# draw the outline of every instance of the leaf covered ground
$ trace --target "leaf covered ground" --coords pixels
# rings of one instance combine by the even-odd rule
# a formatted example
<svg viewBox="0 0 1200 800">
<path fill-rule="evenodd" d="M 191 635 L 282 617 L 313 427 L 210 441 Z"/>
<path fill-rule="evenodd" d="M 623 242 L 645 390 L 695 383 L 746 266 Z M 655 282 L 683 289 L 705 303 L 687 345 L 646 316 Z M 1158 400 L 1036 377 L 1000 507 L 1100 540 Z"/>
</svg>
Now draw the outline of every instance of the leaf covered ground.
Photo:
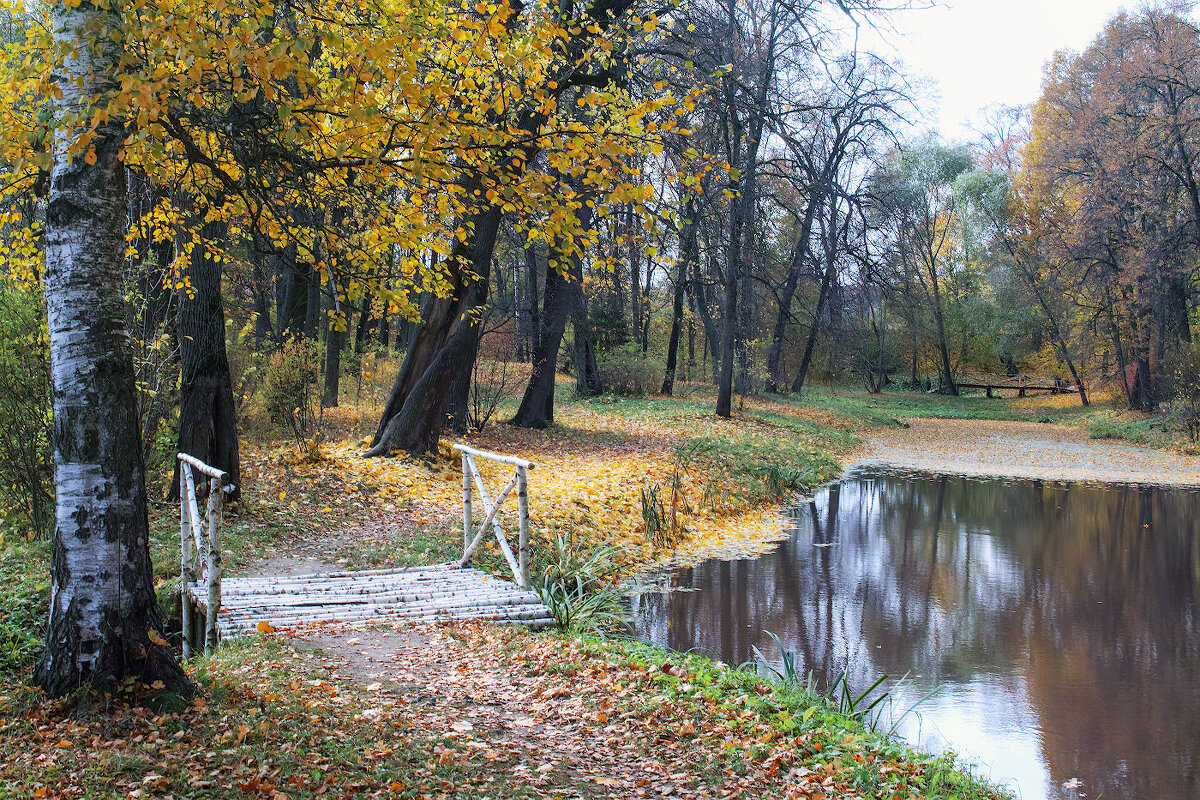
<svg viewBox="0 0 1200 800">
<path fill-rule="evenodd" d="M 442 451 L 428 458 L 396 457 L 365 460 L 367 418 L 353 407 L 328 411 L 330 433 L 317 458 L 298 457 L 293 446 L 274 437 L 249 437 L 243 448 L 246 523 L 265 529 L 299 529 L 307 540 L 315 530 L 344 541 L 342 557 L 351 567 L 450 559 L 461 536 L 461 477 L 459 457 L 448 448 L 453 441 L 525 458 L 537 464 L 528 477 L 535 550 L 547 548 L 554 535 L 570 532 L 578 542 L 619 546 L 631 567 L 673 554 L 684 557 L 752 552 L 779 535 L 778 506 L 787 496 L 805 492 L 840 474 L 839 458 L 855 446 L 852 424 L 818 409 L 777 403 L 753 403 L 729 422 L 713 416 L 708 400 L 606 398 L 560 403 L 555 426 L 538 432 L 495 423 L 481 432 L 444 438 Z M 511 468 L 478 462 L 493 496 L 509 477 Z"/>
<path fill-rule="evenodd" d="M 473 627 L 342 632 L 332 640 L 260 640 L 234 646 L 188 665 L 202 691 L 196 700 L 151 699 L 152 688 L 129 686 L 129 694 L 70 706 L 49 704 L 25 686 L 37 651 L 48 582 L 48 543 L 11 536 L 0 543 L 0 797 L 296 798 L 300 797 L 936 797 L 987 798 L 1000 796 L 940 760 L 872 736 L 813 696 L 785 691 L 735 669 L 626 642 L 586 640 Z M 685 398 L 567 400 L 559 404 L 558 425 L 544 432 L 497 424 L 463 439 L 478 447 L 524 456 L 538 464 L 530 476 L 536 558 L 554 535 L 568 532 L 585 546 L 619 545 L 629 570 L 671 557 L 684 561 L 718 553 L 737 557 L 761 549 L 779 530 L 775 511 L 785 498 L 834 478 L 858 445 L 857 432 L 899 427 L 922 413 L 919 396 L 821 392 L 782 402 L 745 400 L 731 422 L 715 418 L 705 390 L 685 387 Z M 361 459 L 373 420 L 372 409 L 351 405 L 329 411 L 320 458 L 305 457 L 251 414 L 243 447 L 244 502 L 230 514 L 225 535 L 231 572 L 255 572 L 320 560 L 354 567 L 433 563 L 461 553 L 460 476 L 457 457 Z M 170 614 L 178 558 L 177 512 L 172 503 L 155 504 L 152 546 L 161 600 Z M 936 399 L 931 416 L 1030 418 L 1032 411 L 1008 402 Z M 675 529 L 653 531 L 643 500 L 648 494 Z M 487 552 L 481 560 L 498 569 L 503 563 Z"/>
<path fill-rule="evenodd" d="M 961 776 L 947 759 L 918 754 L 872 735 L 810 696 L 783 691 L 741 671 L 693 657 L 668 654 L 629 642 L 528 634 L 515 629 L 461 626 L 371 628 L 348 639 L 290 643 L 260 639 L 233 646 L 189 665 L 203 692 L 192 700 L 111 698 L 85 708 L 50 703 L 6 680 L 0 693 L 0 797 L 75 798 L 363 798 L 367 797 L 482 798 L 767 797 L 824 798 L 999 797 L 993 790 Z"/>
</svg>

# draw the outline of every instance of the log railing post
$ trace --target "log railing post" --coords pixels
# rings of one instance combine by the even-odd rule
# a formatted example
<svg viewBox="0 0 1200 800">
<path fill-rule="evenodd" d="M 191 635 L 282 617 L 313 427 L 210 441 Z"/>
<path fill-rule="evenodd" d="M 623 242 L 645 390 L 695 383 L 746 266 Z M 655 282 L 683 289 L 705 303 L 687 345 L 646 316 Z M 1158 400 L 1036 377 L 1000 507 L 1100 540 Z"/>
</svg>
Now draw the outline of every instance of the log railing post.
<svg viewBox="0 0 1200 800">
<path fill-rule="evenodd" d="M 180 595 L 181 613 L 182 650 L 184 660 L 191 657 L 193 629 L 193 609 L 188 593 L 188 585 L 195 582 L 195 570 L 192 558 L 193 546 L 191 527 L 187 505 L 187 483 L 184 472 L 191 470 L 188 464 L 180 464 L 180 499 L 181 575 Z"/>
<path fill-rule="evenodd" d="M 490 526 L 518 585 L 523 588 L 529 588 L 529 537 L 530 521 L 527 474 L 536 465 L 523 459 L 479 450 L 463 445 L 454 445 L 453 449 L 459 451 L 462 457 L 462 470 L 464 551 L 458 565 L 466 567 L 482 542 Z M 496 498 L 492 500 L 475 463 L 474 458 L 481 458 L 514 467 L 515 472 Z M 517 552 L 513 552 L 497 517 L 500 507 L 514 488 L 517 490 L 518 504 L 519 536 Z M 480 499 L 484 508 L 484 521 L 478 530 L 474 530 L 473 509 L 473 482 L 478 486 Z"/>
<path fill-rule="evenodd" d="M 529 580 L 529 517 L 527 474 L 525 466 L 518 466 L 518 495 L 519 529 L 518 558 L 519 567 L 517 577 L 517 583 L 522 588 L 528 588 Z"/>
<path fill-rule="evenodd" d="M 206 513 L 208 548 L 206 568 L 207 590 L 207 600 L 204 651 L 206 655 L 210 654 L 218 645 L 218 622 L 217 618 L 221 603 L 221 575 L 222 571 L 221 526 L 223 519 L 223 509 L 224 483 L 221 478 L 213 477 L 210 481 L 210 491 Z"/>
<path fill-rule="evenodd" d="M 468 454 L 464 452 L 461 454 L 462 470 L 462 488 L 464 557 L 472 539 L 473 527 L 472 488 L 472 477 Z"/>
<path fill-rule="evenodd" d="M 195 650 L 203 649 L 204 654 L 212 653 L 219 641 L 219 627 L 218 616 L 221 604 L 221 578 L 223 567 L 221 532 L 223 517 L 224 492 L 230 484 L 228 474 L 187 454 L 179 453 L 180 478 L 181 594 L 181 616 L 184 658 L 190 657 Z M 200 518 L 196 493 L 194 471 L 198 471 L 209 478 L 209 494 L 204 519 Z M 204 583 L 205 618 L 203 630 L 199 628 L 191 591 L 195 592 L 198 600 L 201 591 L 200 578 Z"/>
</svg>

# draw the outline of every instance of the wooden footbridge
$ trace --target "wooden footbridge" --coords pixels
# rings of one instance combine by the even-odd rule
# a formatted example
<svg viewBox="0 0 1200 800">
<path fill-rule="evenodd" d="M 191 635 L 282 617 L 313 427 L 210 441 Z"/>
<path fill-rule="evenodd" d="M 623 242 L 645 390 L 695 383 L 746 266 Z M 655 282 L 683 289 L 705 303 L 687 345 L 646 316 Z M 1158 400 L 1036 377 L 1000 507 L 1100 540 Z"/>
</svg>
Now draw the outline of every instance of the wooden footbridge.
<svg viewBox="0 0 1200 800">
<path fill-rule="evenodd" d="M 955 376 L 955 384 L 960 388 L 986 389 L 987 397 L 993 397 L 993 392 L 1000 390 L 1016 390 L 1021 398 L 1031 391 L 1046 391 L 1052 394 L 1073 393 L 1079 391 L 1076 386 L 1065 382 L 1058 378 L 1050 378 L 1031 376 L 1020 374 L 1012 375 L 978 372 L 964 372 Z"/>
<path fill-rule="evenodd" d="M 518 623 L 537 628 L 555 624 L 551 612 L 529 588 L 529 525 L 527 474 L 535 465 L 525 460 L 455 445 L 461 455 L 463 475 L 464 553 L 459 561 L 426 567 L 330 572 L 272 577 L 226 578 L 222 576 L 221 532 L 224 491 L 230 486 L 229 475 L 189 455 L 180 453 L 182 627 L 185 658 L 195 651 L 210 652 L 221 640 L 247 634 L 317 625 L 362 623 L 381 618 L 427 621 L 476 619 Z M 513 573 L 514 581 L 497 578 L 469 566 L 473 556 L 488 534 L 493 534 Z M 485 459 L 514 467 L 514 475 L 492 501 L 474 460 Z M 518 501 L 518 546 L 515 554 L 496 515 L 515 487 Z M 195 472 L 208 478 L 207 508 L 202 518 L 199 513 Z M 474 525 L 474 492 L 477 487 L 485 518 L 477 530 Z"/>
</svg>

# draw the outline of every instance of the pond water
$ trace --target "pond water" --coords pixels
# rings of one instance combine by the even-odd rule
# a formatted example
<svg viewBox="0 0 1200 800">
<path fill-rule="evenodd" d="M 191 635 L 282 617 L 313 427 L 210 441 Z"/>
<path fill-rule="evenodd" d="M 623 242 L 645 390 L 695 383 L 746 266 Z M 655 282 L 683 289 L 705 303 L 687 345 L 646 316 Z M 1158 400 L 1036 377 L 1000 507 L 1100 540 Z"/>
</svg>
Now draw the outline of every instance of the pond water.
<svg viewBox="0 0 1200 800">
<path fill-rule="evenodd" d="M 899 734 L 932 750 L 953 749 L 1025 800 L 1064 800 L 1080 797 L 1137 800 L 1194 800 L 1200 790 L 1200 493 L 1174 489 L 1016 481 L 911 474 L 865 467 L 795 510 L 790 538 L 772 553 L 744 561 L 702 563 L 669 575 L 671 585 L 688 591 L 650 592 L 634 598 L 639 635 L 674 650 L 693 650 L 735 665 L 754 659 L 753 645 L 771 659 L 779 653 L 766 631 L 775 632 L 824 688 L 845 668 L 853 688 L 864 689 L 882 674 L 908 679 L 892 689 L 892 715 L 899 716 L 936 686 L 938 690 L 898 725 Z"/>
</svg>

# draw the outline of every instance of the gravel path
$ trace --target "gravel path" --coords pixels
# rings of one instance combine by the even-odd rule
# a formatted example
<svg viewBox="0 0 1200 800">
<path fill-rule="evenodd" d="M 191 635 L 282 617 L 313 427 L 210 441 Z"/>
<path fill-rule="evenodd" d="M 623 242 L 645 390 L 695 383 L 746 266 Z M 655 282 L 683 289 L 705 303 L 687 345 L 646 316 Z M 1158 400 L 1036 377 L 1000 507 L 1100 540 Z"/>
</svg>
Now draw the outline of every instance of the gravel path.
<svg viewBox="0 0 1200 800">
<path fill-rule="evenodd" d="M 1081 430 L 1064 425 L 972 420 L 912 419 L 909 428 L 895 428 L 873 434 L 850 464 L 883 463 L 911 469 L 972 475 L 1074 481 L 1109 482 L 1200 487 L 1200 458 L 1101 440 L 1092 440 Z"/>
</svg>

